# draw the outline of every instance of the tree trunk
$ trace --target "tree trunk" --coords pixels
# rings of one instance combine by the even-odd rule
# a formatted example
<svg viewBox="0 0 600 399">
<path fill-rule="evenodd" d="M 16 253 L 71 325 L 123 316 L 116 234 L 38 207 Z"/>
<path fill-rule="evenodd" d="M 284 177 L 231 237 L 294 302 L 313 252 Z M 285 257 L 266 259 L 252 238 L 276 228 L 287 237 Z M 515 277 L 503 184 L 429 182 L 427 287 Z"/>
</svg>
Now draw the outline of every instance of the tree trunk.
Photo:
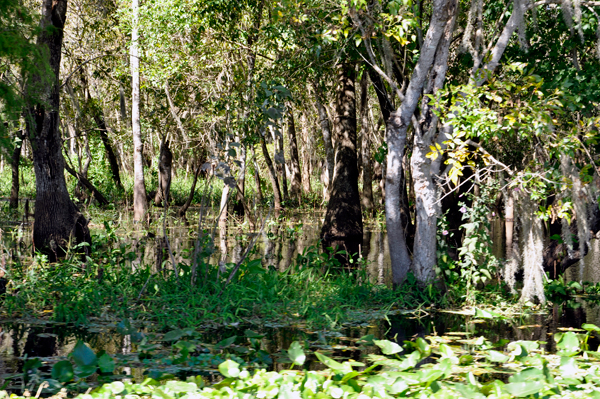
<svg viewBox="0 0 600 399">
<path fill-rule="evenodd" d="M 280 210 L 282 202 L 281 199 L 281 194 L 278 181 L 276 172 L 271 159 L 269 155 L 268 149 L 266 145 L 265 138 L 261 136 L 261 146 L 267 167 L 268 167 L 269 175 L 274 193 L 274 206 L 275 210 Z"/>
<path fill-rule="evenodd" d="M 134 221 L 142 221 L 148 210 L 148 204 L 147 200 L 144 176 L 143 153 L 143 145 L 141 133 L 140 116 L 140 84 L 139 65 L 138 36 L 139 0 L 132 0 L 132 10 L 133 14 L 132 27 L 132 39 L 130 60 L 132 77 L 132 125 L 134 152 L 133 156 L 134 162 Z"/>
<path fill-rule="evenodd" d="M 295 123 L 293 113 L 290 109 L 288 116 L 288 137 L 290 149 L 290 162 L 291 176 L 290 193 L 292 197 L 297 199 L 300 205 L 301 199 L 301 194 L 302 184 L 299 159 Z"/>
<path fill-rule="evenodd" d="M 331 193 L 331 185 L 333 181 L 333 174 L 335 165 L 334 152 L 332 143 L 329 118 L 325 108 L 320 97 L 320 92 L 319 83 L 314 84 L 316 93 L 315 97 L 319 118 L 326 156 L 326 160 L 327 174 L 328 178 L 327 182 L 325 201 L 329 201 Z M 309 176 L 306 177 L 308 180 Z"/>
<path fill-rule="evenodd" d="M 338 81 L 336 105 L 335 142 L 335 157 L 336 161 L 331 195 L 321 232 L 324 246 L 340 245 L 351 256 L 357 253 L 362 240 L 363 230 L 362 216 L 358 186 L 358 175 L 356 145 L 356 117 L 355 94 L 355 72 L 353 66 L 348 64 L 343 64 L 338 67 Z"/>
<path fill-rule="evenodd" d="M 108 130 L 102 109 L 98 104 L 98 109 L 95 111 L 93 116 L 99 131 L 99 133 L 105 149 L 109 163 L 111 169 L 112 177 L 114 181 L 120 189 L 124 189 L 121 181 L 119 168 L 117 158 L 114 152 L 108 136 Z"/>
<path fill-rule="evenodd" d="M 202 163 L 199 163 L 195 171 L 193 181 L 188 198 L 185 204 L 180 208 L 179 212 L 179 216 L 185 218 L 185 215 L 193 199 L 199 173 L 202 167 Z"/>
<path fill-rule="evenodd" d="M 256 192 L 258 199 L 259 203 L 263 204 L 263 198 L 264 198 L 262 190 L 260 177 L 258 163 L 256 159 L 256 156 L 254 152 L 254 146 L 251 146 L 252 157 L 254 166 L 254 175 L 256 187 L 257 192 Z"/>
<path fill-rule="evenodd" d="M 361 128 L 361 156 L 363 188 L 362 199 L 362 208 L 366 215 L 372 215 L 374 207 L 373 202 L 372 175 L 371 145 L 368 112 L 368 76 L 365 70 L 361 82 L 361 100 L 360 104 Z"/>
<path fill-rule="evenodd" d="M 401 106 L 394 118 L 393 129 L 388 132 L 388 150 L 386 186 L 386 220 L 389 237 L 402 237 L 399 242 L 395 242 L 390 238 L 390 251 L 395 284 L 404 281 L 407 270 L 405 251 L 406 246 L 401 217 L 399 195 L 402 172 L 403 142 L 419 101 L 430 70 L 438 53 L 438 46 L 449 22 L 456 12 L 455 0 L 434 0 L 431 21 L 421 51 L 419 58 L 412 75 Z M 427 181 L 433 177 L 420 167 L 426 167 L 424 160 L 426 152 L 425 142 L 430 141 L 430 137 L 423 138 L 417 123 L 412 158 L 417 204 L 417 226 L 413 254 L 413 271 L 420 284 L 427 284 L 435 278 L 437 209 L 430 195 L 430 186 Z M 436 76 L 430 76 L 430 79 L 436 80 Z M 443 83 L 444 72 L 441 77 Z"/>
<path fill-rule="evenodd" d="M 275 133 L 273 138 L 275 145 L 276 150 L 275 159 L 275 163 L 278 175 L 279 175 L 282 183 L 281 187 L 283 196 L 283 200 L 287 202 L 289 200 L 288 193 L 288 189 L 286 171 L 286 163 L 284 154 L 284 150 L 283 133 L 278 131 L 274 131 Z"/>
<path fill-rule="evenodd" d="M 169 140 L 162 142 L 160 147 L 159 166 L 158 187 L 155 199 L 155 204 L 159 207 L 162 203 L 165 207 L 167 206 L 170 193 L 170 189 L 172 172 L 172 161 L 173 155 L 169 148 Z"/>
<path fill-rule="evenodd" d="M 19 186 L 19 173 L 20 163 L 22 144 L 25 137 L 25 133 L 23 130 L 19 130 L 16 134 L 16 141 L 15 146 L 13 150 L 11 161 L 12 173 L 12 180 L 11 191 L 9 201 L 9 207 L 13 209 L 17 209 L 18 207 L 20 184 Z"/>
<path fill-rule="evenodd" d="M 62 152 L 62 139 L 59 128 L 59 76 L 63 35 L 67 6 L 67 0 L 43 0 L 41 26 L 37 42 L 39 47 L 48 49 L 49 65 L 54 75 L 50 78 L 34 71 L 25 90 L 29 105 L 25 112 L 27 134 L 32 145 L 34 165 L 36 177 L 36 193 L 35 220 L 33 232 L 33 247 L 47 255 L 51 262 L 63 256 L 72 238 L 77 243 L 90 242 L 90 234 L 87 226 L 88 222 L 71 200 L 66 185 L 64 174 L 65 163 Z"/>
<path fill-rule="evenodd" d="M 441 212 L 441 207 L 439 203 L 437 186 L 433 179 L 439 172 L 442 157 L 438 156 L 434 161 L 426 156 L 437 143 L 443 149 L 446 138 L 444 132 L 437 132 L 438 116 L 425 95 L 432 94 L 442 88 L 448 64 L 448 55 L 457 12 L 457 0 L 444 0 L 442 16 L 438 20 L 443 34 L 440 37 L 422 102 L 421 110 L 420 126 L 414 135 L 413 153 L 411 159 L 411 169 L 415 193 L 416 211 L 416 227 L 413 248 L 413 271 L 418 281 L 423 284 L 429 283 L 436 279 L 435 267 L 437 263 L 437 222 Z M 429 30 L 434 23 L 436 9 Z M 424 47 L 428 44 L 425 38 Z"/>
<path fill-rule="evenodd" d="M 311 133 L 309 131 L 308 127 L 308 123 L 304 114 L 303 113 L 301 119 L 303 142 L 304 142 L 303 149 L 302 176 L 303 174 L 302 183 L 303 192 L 308 196 L 311 192 L 311 177 L 312 173 L 311 156 L 313 150 Z"/>
</svg>

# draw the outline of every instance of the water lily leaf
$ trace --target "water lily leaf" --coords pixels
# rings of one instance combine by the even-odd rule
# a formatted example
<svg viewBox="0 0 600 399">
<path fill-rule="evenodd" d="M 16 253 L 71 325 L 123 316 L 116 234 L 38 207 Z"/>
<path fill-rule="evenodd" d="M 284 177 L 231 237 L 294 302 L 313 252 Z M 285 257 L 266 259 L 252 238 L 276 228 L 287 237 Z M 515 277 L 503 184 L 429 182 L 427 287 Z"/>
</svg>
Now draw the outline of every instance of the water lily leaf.
<svg viewBox="0 0 600 399">
<path fill-rule="evenodd" d="M 73 368 L 71 362 L 65 360 L 56 363 L 52 369 L 51 375 L 53 379 L 57 380 L 62 383 L 68 382 L 72 380 L 74 376 Z"/>
<path fill-rule="evenodd" d="M 500 352 L 494 350 L 490 350 L 489 352 L 488 350 L 488 355 L 486 357 L 488 361 L 493 362 L 503 363 L 507 361 L 508 361 L 509 357 Z"/>
<path fill-rule="evenodd" d="M 544 387 L 544 383 L 541 381 L 531 381 L 527 382 L 519 382 L 506 384 L 503 388 L 511 394 L 517 397 L 524 397 L 528 396 L 533 395 L 541 391 Z"/>
<path fill-rule="evenodd" d="M 600 331 L 600 327 L 597 326 L 593 324 L 584 323 L 581 327 L 583 329 L 587 331 L 594 331 L 598 332 Z"/>
<path fill-rule="evenodd" d="M 340 363 L 316 351 L 315 354 L 319 360 L 319 361 L 332 370 L 337 373 L 346 374 L 352 372 L 352 366 L 348 363 Z"/>
<path fill-rule="evenodd" d="M 234 378 L 238 377 L 240 373 L 239 364 L 236 362 L 231 360 L 227 360 L 219 365 L 218 368 L 219 370 L 225 377 Z"/>
<path fill-rule="evenodd" d="M 70 355 L 73 359 L 76 364 L 81 367 L 95 366 L 97 363 L 97 358 L 93 351 L 86 345 L 80 340 L 79 340 Z"/>
<path fill-rule="evenodd" d="M 460 394 L 462 398 L 471 399 L 478 399 L 485 398 L 485 395 L 484 395 L 478 391 L 476 387 L 469 385 L 459 384 L 455 384 L 454 387 Z"/>
<path fill-rule="evenodd" d="M 557 342 L 558 354 L 562 356 L 573 356 L 579 352 L 579 340 L 577 336 L 574 332 L 570 331 L 564 334 L 556 334 L 555 339 Z"/>
<path fill-rule="evenodd" d="M 301 366 L 303 365 L 306 359 L 306 356 L 299 342 L 295 341 L 290 345 L 290 347 L 288 351 L 288 355 L 291 361 L 295 364 Z"/>
<path fill-rule="evenodd" d="M 198 390 L 198 386 L 194 383 L 190 382 L 174 381 L 169 381 L 165 384 L 165 388 L 166 388 L 171 392 L 175 393 L 190 392 L 194 392 Z"/>
<path fill-rule="evenodd" d="M 416 339 L 417 348 L 421 353 L 422 357 L 426 357 L 430 355 L 431 354 L 431 350 L 430 346 L 427 342 L 427 341 L 420 337 Z"/>
<path fill-rule="evenodd" d="M 101 372 L 104 373 L 113 373 L 115 368 L 115 362 L 110 355 L 109 355 L 105 353 L 98 358 L 98 366 Z"/>
<path fill-rule="evenodd" d="M 125 391 L 125 386 L 123 382 L 119 381 L 115 381 L 111 383 L 104 385 L 104 388 L 108 388 L 114 395 L 118 395 Z"/>
<path fill-rule="evenodd" d="M 388 340 L 373 340 L 373 341 L 382 351 L 385 355 L 390 355 L 402 352 L 404 350 L 401 346 L 396 343 L 392 342 Z"/>
</svg>

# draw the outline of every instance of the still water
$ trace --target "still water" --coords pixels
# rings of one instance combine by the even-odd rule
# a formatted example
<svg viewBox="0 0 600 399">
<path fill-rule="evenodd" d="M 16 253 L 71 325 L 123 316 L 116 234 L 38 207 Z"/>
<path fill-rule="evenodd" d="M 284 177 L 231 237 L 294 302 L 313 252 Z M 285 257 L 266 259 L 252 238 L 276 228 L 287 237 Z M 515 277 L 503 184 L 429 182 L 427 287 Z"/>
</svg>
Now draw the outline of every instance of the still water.
<svg viewBox="0 0 600 399">
<path fill-rule="evenodd" d="M 453 334 L 468 337 L 485 336 L 493 342 L 504 340 L 536 340 L 544 342 L 543 347 L 548 351 L 555 350 L 552 334 L 572 328 L 578 328 L 584 323 L 600 325 L 600 307 L 580 300 L 575 307 L 555 306 L 550 313 L 508 320 L 477 320 L 468 315 L 425 311 L 417 317 L 399 314 L 392 315 L 386 320 L 375 320 L 367 324 L 346 327 L 339 331 L 332 332 L 273 326 L 244 326 L 236 325 L 225 328 L 197 331 L 199 341 L 211 345 L 230 337 L 238 336 L 232 345 L 234 353 L 244 353 L 248 340 L 244 338 L 246 330 L 251 329 L 260 336 L 260 346 L 269 359 L 265 364 L 268 368 L 279 369 L 289 366 L 284 352 L 294 340 L 306 342 L 309 350 L 321 350 L 338 359 L 361 359 L 368 351 L 356 344 L 359 338 L 369 334 L 378 339 L 388 339 L 401 343 L 419 336 Z M 40 358 L 47 374 L 53 364 L 68 357 L 79 339 L 89 345 L 96 353 L 103 350 L 112 355 L 119 356 L 127 367 L 118 368 L 119 372 L 141 378 L 150 366 L 141 364 L 140 355 L 147 344 L 157 345 L 155 351 L 169 353 L 169 347 L 150 326 L 142 324 L 135 326 L 139 337 L 146 337 L 144 342 L 132 340 L 132 335 L 120 333 L 116 322 L 93 320 L 84 328 L 38 320 L 2 320 L 0 324 L 0 386 L 6 382 L 8 388 L 17 391 L 23 387 L 23 367 L 27 359 Z M 264 227 L 259 226 L 251 233 L 244 220 L 231 217 L 226 228 L 218 228 L 211 211 L 206 209 L 203 224 L 204 233 L 214 236 L 215 249 L 210 259 L 211 264 L 234 263 L 240 260 L 254 236 L 258 234 L 251 258 L 263 258 L 263 265 L 282 270 L 287 269 L 297 257 L 312 247 L 319 247 L 319 232 L 323 216 L 322 212 L 287 213 L 265 219 Z M 160 213 L 155 214 L 153 227 L 143 231 L 134 229 L 128 213 L 113 212 L 92 215 L 91 227 L 93 234 L 105 232 L 103 221 L 107 220 L 119 238 L 130 244 L 138 256 L 132 266 L 155 265 L 161 261 L 159 247 L 163 230 Z M 381 284 L 390 284 L 391 275 L 387 236 L 378 223 L 366 224 L 360 255 L 365 261 L 371 279 Z M 176 262 L 185 261 L 193 249 L 197 235 L 199 208 L 188 210 L 188 220 L 184 221 L 174 216 L 168 217 L 165 224 Z M 3 224 L 2 244 L 4 252 L 21 247 L 20 253 L 27 258 L 31 242 L 31 224 L 25 220 Z M 600 282 L 600 240 L 592 240 L 592 250 L 581 263 L 568 269 L 567 276 L 569 280 Z M 495 234 L 504 227 L 494 222 L 492 234 L 495 238 L 494 253 L 502 254 L 501 235 Z M 215 368 L 204 365 L 187 372 L 210 374 L 215 372 Z M 592 342 L 592 350 L 598 344 Z"/>
</svg>

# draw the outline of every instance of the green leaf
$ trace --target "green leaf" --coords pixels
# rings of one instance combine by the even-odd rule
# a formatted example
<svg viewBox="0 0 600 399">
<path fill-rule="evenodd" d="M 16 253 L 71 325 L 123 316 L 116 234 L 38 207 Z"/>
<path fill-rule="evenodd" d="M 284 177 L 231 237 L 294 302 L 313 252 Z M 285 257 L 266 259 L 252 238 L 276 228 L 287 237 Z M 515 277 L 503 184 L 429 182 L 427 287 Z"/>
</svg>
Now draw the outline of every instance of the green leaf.
<svg viewBox="0 0 600 399">
<path fill-rule="evenodd" d="M 303 365 L 306 359 L 306 356 L 299 342 L 295 341 L 290 345 L 290 347 L 288 351 L 288 355 L 291 361 L 295 364 L 301 366 Z"/>
<path fill-rule="evenodd" d="M 62 383 L 68 382 L 72 380 L 74 376 L 73 368 L 71 362 L 65 360 L 56 363 L 53 367 L 51 373 L 52 378 L 57 380 Z"/>
<path fill-rule="evenodd" d="M 98 360 L 96 356 L 92 350 L 80 340 L 79 340 L 70 355 L 73 359 L 76 364 L 81 367 L 95 366 Z"/>
<path fill-rule="evenodd" d="M 115 369 L 115 362 L 110 355 L 109 355 L 105 353 L 98 358 L 98 366 L 101 372 L 104 373 L 113 373 Z"/>
<path fill-rule="evenodd" d="M 579 352 L 579 340 L 577 336 L 574 332 L 570 331 L 564 334 L 556 334 L 555 339 L 557 342 L 558 354 L 564 356 L 573 356 Z"/>
<path fill-rule="evenodd" d="M 587 331 L 594 331 L 598 332 L 600 331 L 600 327 L 597 326 L 593 324 L 584 323 L 581 327 L 583 329 Z"/>
<path fill-rule="evenodd" d="M 183 338 L 184 332 L 181 330 L 172 330 L 174 331 L 170 331 L 164 335 L 163 340 L 166 341 L 172 341 L 179 340 L 182 336 Z"/>
<path fill-rule="evenodd" d="M 230 337 L 219 342 L 215 345 L 215 348 L 219 349 L 227 347 L 231 345 L 236 341 L 237 337 L 237 336 L 233 335 L 235 336 Z"/>
<path fill-rule="evenodd" d="M 240 372 L 239 365 L 237 362 L 230 360 L 226 360 L 225 362 L 221 363 L 218 367 L 219 371 L 226 377 L 231 378 L 235 378 L 239 376 Z"/>
<path fill-rule="evenodd" d="M 541 381 L 531 381 L 527 382 L 510 383 L 505 385 L 504 388 L 511 394 L 517 397 L 524 397 L 528 396 L 533 395 L 541 391 L 544 387 L 544 383 Z"/>
<path fill-rule="evenodd" d="M 374 344 L 381 348 L 383 354 L 388 355 L 399 353 L 403 351 L 402 347 L 396 343 L 392 342 L 388 340 L 373 340 Z"/>
<path fill-rule="evenodd" d="M 509 357 L 500 352 L 494 350 L 490 350 L 489 352 L 488 350 L 488 355 L 486 357 L 488 361 L 493 362 L 503 363 L 507 361 L 508 361 Z"/>
</svg>

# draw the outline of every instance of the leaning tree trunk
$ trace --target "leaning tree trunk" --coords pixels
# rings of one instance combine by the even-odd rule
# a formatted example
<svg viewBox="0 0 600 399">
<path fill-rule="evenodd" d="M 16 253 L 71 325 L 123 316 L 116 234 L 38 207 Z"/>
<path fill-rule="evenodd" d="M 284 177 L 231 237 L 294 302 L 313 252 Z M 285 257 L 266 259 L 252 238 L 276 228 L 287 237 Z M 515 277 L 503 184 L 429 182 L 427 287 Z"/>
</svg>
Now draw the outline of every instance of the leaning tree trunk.
<svg viewBox="0 0 600 399">
<path fill-rule="evenodd" d="M 133 19 L 132 24 L 132 38 L 130 62 L 132 77 L 132 127 L 134 151 L 134 188 L 133 192 L 134 200 L 134 221 L 141 221 L 145 216 L 148 210 L 148 204 L 147 200 L 144 176 L 143 153 L 143 144 L 141 135 L 140 112 L 140 86 L 139 63 L 138 40 L 138 28 L 139 0 L 132 0 Z"/>
<path fill-rule="evenodd" d="M 19 130 L 16 134 L 17 141 L 13 150 L 11 161 L 12 173 L 12 180 L 11 191 L 9 201 L 9 207 L 13 209 L 17 209 L 18 207 L 20 184 L 19 186 L 19 173 L 20 163 L 22 144 L 25 137 L 25 133 L 23 130 Z"/>
<path fill-rule="evenodd" d="M 73 238 L 76 243 L 90 242 L 90 234 L 87 226 L 88 222 L 71 200 L 66 185 L 64 174 L 65 163 L 62 152 L 62 139 L 59 128 L 59 76 L 63 35 L 67 6 L 67 0 L 43 0 L 41 27 L 37 42 L 40 47 L 47 50 L 49 66 L 53 73 L 52 77 L 44 76 L 40 70 L 33 73 L 28 82 L 26 89 L 28 105 L 25 112 L 27 134 L 32 145 L 34 166 L 36 177 L 36 202 L 34 218 L 33 240 L 34 248 L 47 255 L 49 260 L 53 261 L 63 256 Z"/>
<path fill-rule="evenodd" d="M 335 156 L 336 162 L 330 199 L 321 232 L 321 236 L 325 247 L 339 245 L 351 255 L 356 254 L 362 241 L 363 229 L 362 217 L 358 184 L 358 174 L 356 144 L 356 117 L 355 94 L 355 72 L 352 65 L 344 63 L 338 67 L 338 80 L 336 108 L 337 116 L 335 126 Z"/>
<path fill-rule="evenodd" d="M 279 187 L 279 183 L 277 178 L 277 174 L 274 167 L 266 145 L 265 138 L 261 136 L 261 146 L 265 160 L 268 170 L 270 179 L 274 194 L 274 206 L 275 210 L 280 210 L 282 206 L 281 192 Z"/>
<path fill-rule="evenodd" d="M 117 158 L 115 154 L 109 139 L 108 134 L 108 130 L 102 109 L 100 105 L 97 105 L 97 109 L 95 109 L 93 117 L 95 121 L 98 128 L 101 139 L 105 149 L 111 170 L 113 180 L 120 189 L 124 188 L 123 187 L 120 176 L 120 173 Z"/>
<path fill-rule="evenodd" d="M 293 113 L 290 109 L 288 116 L 288 137 L 290 149 L 290 167 L 291 171 L 290 194 L 292 198 L 296 198 L 300 204 L 301 200 L 301 196 L 302 184 L 298 151 L 296 128 Z"/>
</svg>

